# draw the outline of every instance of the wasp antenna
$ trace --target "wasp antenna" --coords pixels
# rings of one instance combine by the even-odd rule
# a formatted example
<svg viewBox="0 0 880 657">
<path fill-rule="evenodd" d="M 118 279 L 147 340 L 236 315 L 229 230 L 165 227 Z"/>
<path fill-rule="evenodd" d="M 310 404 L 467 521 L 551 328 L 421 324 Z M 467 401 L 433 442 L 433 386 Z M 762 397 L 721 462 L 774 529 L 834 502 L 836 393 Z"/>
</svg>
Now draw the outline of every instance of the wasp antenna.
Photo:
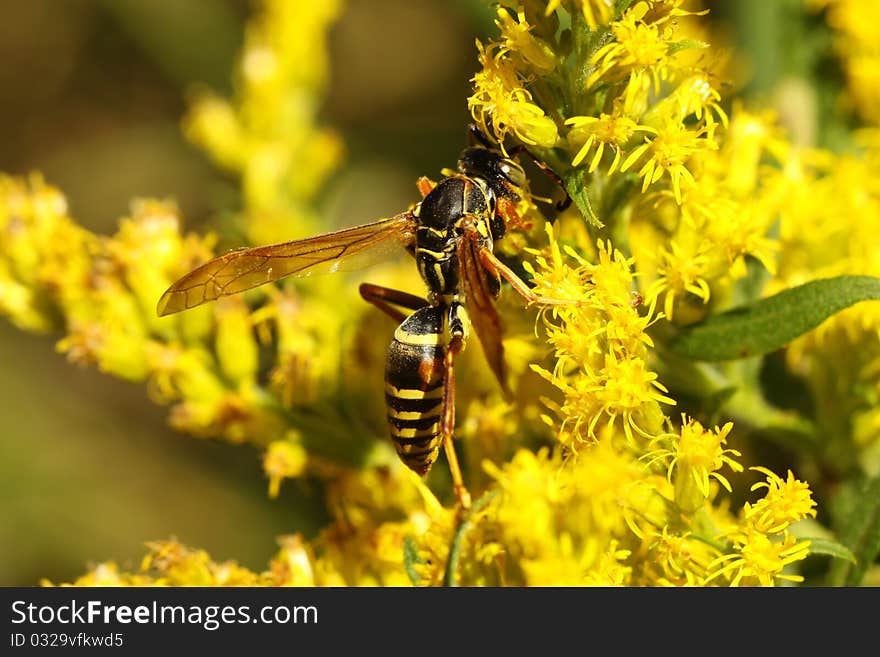
<svg viewBox="0 0 880 657">
<path fill-rule="evenodd" d="M 512 157 L 523 153 L 529 157 L 537 167 L 543 171 L 565 194 L 565 198 L 560 201 L 555 203 L 555 207 L 558 212 L 562 212 L 572 204 L 572 200 L 565 187 L 563 179 L 552 169 L 544 162 L 539 159 L 522 144 L 518 144 L 511 149 L 509 153 Z M 553 201 L 548 199 L 541 199 L 538 197 L 532 197 L 552 204 Z"/>
<path fill-rule="evenodd" d="M 468 139 L 471 145 L 481 145 L 487 148 L 492 148 L 494 147 L 489 138 L 475 123 L 470 123 L 467 128 L 468 132 Z"/>
<path fill-rule="evenodd" d="M 549 204 L 553 204 L 554 203 L 553 199 L 549 197 L 545 197 L 532 194 L 531 197 L 534 200 Z"/>
</svg>

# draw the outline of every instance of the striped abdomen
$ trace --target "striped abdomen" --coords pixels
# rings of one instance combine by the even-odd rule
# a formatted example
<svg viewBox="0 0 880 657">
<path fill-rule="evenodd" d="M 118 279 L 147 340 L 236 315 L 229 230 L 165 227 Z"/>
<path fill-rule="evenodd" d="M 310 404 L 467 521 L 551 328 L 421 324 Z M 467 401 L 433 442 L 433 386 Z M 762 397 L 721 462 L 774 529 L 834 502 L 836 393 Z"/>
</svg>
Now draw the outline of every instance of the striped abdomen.
<svg viewBox="0 0 880 657">
<path fill-rule="evenodd" d="M 419 475 L 424 475 L 436 460 L 443 441 L 441 430 L 444 402 L 445 362 L 447 344 L 444 316 L 450 310 L 439 307 L 428 306 L 414 312 L 396 330 L 388 354 L 385 379 L 386 402 L 391 436 L 401 460 Z"/>
</svg>

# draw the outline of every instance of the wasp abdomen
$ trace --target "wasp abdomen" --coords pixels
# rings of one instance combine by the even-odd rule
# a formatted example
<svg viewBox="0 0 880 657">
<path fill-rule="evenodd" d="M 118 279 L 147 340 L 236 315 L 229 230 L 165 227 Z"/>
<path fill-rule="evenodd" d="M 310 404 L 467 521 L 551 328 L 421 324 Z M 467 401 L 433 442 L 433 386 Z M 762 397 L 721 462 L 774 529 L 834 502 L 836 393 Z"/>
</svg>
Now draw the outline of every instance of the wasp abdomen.
<svg viewBox="0 0 880 657">
<path fill-rule="evenodd" d="M 390 433 L 398 454 L 405 464 L 420 475 L 424 475 L 437 459 L 442 443 L 441 427 L 444 401 L 445 363 L 447 344 L 444 328 L 444 314 L 449 312 L 441 307 L 428 306 L 415 311 L 397 329 L 390 347 L 386 366 L 385 387 Z"/>
</svg>

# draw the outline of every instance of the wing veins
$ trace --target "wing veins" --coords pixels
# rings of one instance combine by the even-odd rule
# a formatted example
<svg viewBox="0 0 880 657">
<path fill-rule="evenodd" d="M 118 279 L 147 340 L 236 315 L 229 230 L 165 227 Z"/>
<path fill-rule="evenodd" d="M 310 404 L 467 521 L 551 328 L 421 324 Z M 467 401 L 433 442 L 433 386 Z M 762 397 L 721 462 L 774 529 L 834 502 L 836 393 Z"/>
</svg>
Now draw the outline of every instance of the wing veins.
<svg viewBox="0 0 880 657">
<path fill-rule="evenodd" d="M 160 315 L 174 313 L 226 295 L 238 293 L 289 276 L 307 275 L 332 262 L 332 271 L 336 271 L 343 259 L 352 259 L 360 255 L 375 254 L 374 249 L 396 243 L 403 247 L 409 246 L 414 236 L 413 215 L 408 211 L 390 218 L 309 238 L 273 245 L 233 250 L 216 257 L 190 272 L 169 287 L 160 300 L 157 309 Z M 277 270 L 271 265 L 275 262 L 279 263 Z M 257 277 L 262 272 L 265 276 Z"/>
<path fill-rule="evenodd" d="M 482 265 L 479 258 L 479 235 L 472 227 L 464 232 L 458 249 L 460 263 L 461 277 L 468 307 L 474 311 L 469 313 L 473 327 L 478 336 L 486 360 L 498 380 L 504 394 L 509 399 L 513 397 L 507 379 L 507 369 L 501 335 L 502 330 L 500 317 L 495 306 L 495 295 L 489 287 L 487 279 L 488 273 Z"/>
</svg>

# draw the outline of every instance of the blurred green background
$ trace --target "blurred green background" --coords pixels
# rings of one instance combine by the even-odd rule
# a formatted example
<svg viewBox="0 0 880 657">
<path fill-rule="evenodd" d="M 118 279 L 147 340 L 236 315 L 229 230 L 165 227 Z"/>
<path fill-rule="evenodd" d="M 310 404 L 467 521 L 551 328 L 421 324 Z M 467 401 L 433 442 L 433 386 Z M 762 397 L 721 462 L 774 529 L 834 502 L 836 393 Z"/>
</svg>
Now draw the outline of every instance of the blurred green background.
<svg viewBox="0 0 880 657">
<path fill-rule="evenodd" d="M 261 571 L 275 551 L 275 536 L 298 531 L 312 535 L 323 523 L 318 492 L 287 482 L 278 500 L 269 500 L 257 450 L 177 435 L 165 426 L 165 410 L 148 402 L 144 386 L 129 384 L 71 365 L 53 349 L 58 336 L 31 336 L 0 320 L 0 585 L 36 585 L 41 578 L 69 582 L 97 561 L 114 560 L 127 569 L 137 569 L 146 541 L 173 537 L 209 551 L 215 560 L 233 559 Z M 110 234 L 134 197 L 175 198 L 189 230 L 206 231 L 239 205 L 237 181 L 222 174 L 182 137 L 180 126 L 188 92 L 201 83 L 227 96 L 232 91 L 231 74 L 252 4 L 243 0 L 29 0 L 0 0 L 0 171 L 18 176 L 37 170 L 68 196 L 71 217 L 95 232 Z M 480 0 L 350 0 L 331 34 L 332 75 L 323 114 L 326 122 L 341 131 L 348 151 L 346 166 L 327 188 L 323 202 L 334 222 L 351 225 L 398 212 L 416 198 L 414 179 L 453 164 L 464 142 L 470 77 L 476 69 L 474 38 L 492 32 L 493 15 Z M 746 28 L 741 19 L 758 17 L 757 0 L 714 4 L 714 20 L 732 19 L 736 37 L 750 33 L 748 67 L 765 73 L 754 88 L 758 95 L 769 95 L 778 79 L 792 71 L 772 63 L 782 51 L 761 31 Z M 792 8 L 794 0 L 782 0 L 774 6 Z M 758 22 L 772 26 L 773 16 Z"/>
</svg>

